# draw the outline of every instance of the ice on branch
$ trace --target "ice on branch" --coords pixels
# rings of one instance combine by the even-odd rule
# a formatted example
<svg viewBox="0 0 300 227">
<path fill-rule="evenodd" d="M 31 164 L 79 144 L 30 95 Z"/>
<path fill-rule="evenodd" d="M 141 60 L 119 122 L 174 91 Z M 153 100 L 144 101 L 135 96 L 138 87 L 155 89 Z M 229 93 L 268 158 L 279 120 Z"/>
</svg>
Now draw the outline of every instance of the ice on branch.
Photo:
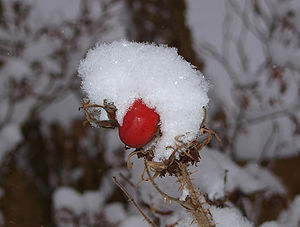
<svg viewBox="0 0 300 227">
<path fill-rule="evenodd" d="M 175 145 L 175 137 L 179 135 L 185 135 L 181 139 L 186 143 L 195 138 L 199 133 L 200 126 L 204 116 L 202 107 L 207 105 L 209 100 L 207 94 L 208 88 L 208 84 L 202 73 L 198 71 L 195 67 L 183 59 L 177 52 L 177 48 L 170 48 L 166 46 L 144 43 L 138 43 L 122 40 L 107 44 L 99 44 L 89 51 L 85 59 L 81 61 L 78 71 L 82 80 L 82 88 L 91 102 L 102 105 L 105 98 L 109 103 L 113 103 L 117 107 L 116 119 L 121 126 L 123 118 L 131 105 L 138 99 L 142 99 L 145 104 L 150 108 L 154 108 L 156 112 L 160 115 L 160 128 L 162 136 L 152 142 L 148 147 L 155 144 L 154 161 L 161 161 L 169 158 L 173 150 L 165 147 Z M 100 114 L 97 118 L 103 119 L 104 113 L 100 116 Z"/>
</svg>

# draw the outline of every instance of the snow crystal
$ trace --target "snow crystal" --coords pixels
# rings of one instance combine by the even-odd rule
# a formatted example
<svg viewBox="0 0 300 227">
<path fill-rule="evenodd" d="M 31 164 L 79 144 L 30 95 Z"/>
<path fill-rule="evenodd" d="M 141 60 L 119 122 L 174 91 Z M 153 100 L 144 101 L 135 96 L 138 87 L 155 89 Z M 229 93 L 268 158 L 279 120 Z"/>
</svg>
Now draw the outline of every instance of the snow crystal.
<svg viewBox="0 0 300 227">
<path fill-rule="evenodd" d="M 244 217 L 241 214 L 238 209 L 232 208 L 221 208 L 211 207 L 210 210 L 213 216 L 213 218 L 216 224 L 216 227 L 234 227 L 232 226 L 239 227 L 251 227 L 254 225 L 250 222 Z"/>
<path fill-rule="evenodd" d="M 92 103 L 103 104 L 104 99 L 114 103 L 118 110 L 116 114 L 116 118 L 120 125 L 128 109 L 136 99 L 142 98 L 143 102 L 150 108 L 155 108 L 155 110 L 160 116 L 160 128 L 163 136 L 158 140 L 156 146 L 155 161 L 160 161 L 169 157 L 173 150 L 166 150 L 166 147 L 174 145 L 174 137 L 186 134 L 183 142 L 188 142 L 196 136 L 199 130 L 203 117 L 203 112 L 202 107 L 207 105 L 209 100 L 207 95 L 208 85 L 202 74 L 193 66 L 178 55 L 176 48 L 169 48 L 165 46 L 158 46 L 154 44 L 138 43 L 122 40 L 108 44 L 96 45 L 96 47 L 89 51 L 86 57 L 81 63 L 78 71 L 82 79 L 82 88 Z"/>
</svg>

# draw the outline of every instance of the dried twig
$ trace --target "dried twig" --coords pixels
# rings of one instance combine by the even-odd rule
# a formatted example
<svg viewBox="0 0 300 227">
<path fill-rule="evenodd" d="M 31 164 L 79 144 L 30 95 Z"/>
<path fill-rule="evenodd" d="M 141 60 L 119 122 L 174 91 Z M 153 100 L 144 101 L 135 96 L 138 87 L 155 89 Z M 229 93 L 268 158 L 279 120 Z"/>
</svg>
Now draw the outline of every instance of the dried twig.
<svg viewBox="0 0 300 227">
<path fill-rule="evenodd" d="M 167 199 L 171 202 L 172 201 L 179 203 L 182 206 L 190 211 L 193 215 L 199 226 L 208 227 L 216 226 L 215 225 L 211 215 L 208 209 L 205 209 L 202 205 L 204 204 L 202 203 L 201 203 L 197 193 L 194 187 L 190 178 L 190 174 L 188 173 L 187 166 L 179 161 L 178 163 L 180 171 L 177 176 L 179 180 L 183 187 L 187 188 L 189 190 L 190 200 L 191 201 L 182 201 L 178 198 L 177 198 L 170 196 L 160 189 L 159 187 L 154 180 L 150 173 L 146 160 L 144 160 L 145 169 L 148 175 L 150 181 L 155 189 L 161 194 L 165 202 Z"/>
<path fill-rule="evenodd" d="M 195 219 L 199 225 L 199 226 L 206 227 L 211 227 L 215 226 L 212 216 L 209 210 L 203 207 L 203 203 L 200 200 L 198 191 L 197 193 L 193 185 L 190 177 L 190 173 L 188 172 L 187 165 L 183 163 L 180 162 L 178 163 L 180 171 L 177 176 L 183 188 L 185 188 L 189 191 L 189 195 L 191 206 L 194 208 L 191 211 Z"/>
<path fill-rule="evenodd" d="M 115 176 L 113 176 L 113 180 L 118 187 L 122 190 L 127 197 L 129 202 L 132 202 L 136 208 L 149 224 L 153 227 L 157 227 L 150 219 L 142 210 L 139 206 L 135 201 L 133 198 L 123 185 L 117 180 Z"/>
</svg>

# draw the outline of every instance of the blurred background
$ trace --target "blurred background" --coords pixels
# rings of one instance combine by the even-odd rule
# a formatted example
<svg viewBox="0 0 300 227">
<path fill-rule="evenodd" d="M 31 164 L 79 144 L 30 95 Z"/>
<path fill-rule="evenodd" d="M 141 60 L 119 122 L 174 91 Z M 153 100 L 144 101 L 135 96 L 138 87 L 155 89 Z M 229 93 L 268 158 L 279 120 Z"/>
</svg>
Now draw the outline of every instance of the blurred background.
<svg viewBox="0 0 300 227">
<path fill-rule="evenodd" d="M 111 182 L 111 174 L 126 167 L 124 149 L 114 132 L 82 125 L 86 117 L 78 109 L 84 96 L 80 90 L 80 80 L 77 76 L 77 67 L 89 48 L 93 47 L 97 42 L 109 42 L 123 38 L 140 42 L 153 42 L 179 48 L 178 52 L 205 74 L 210 83 L 210 102 L 208 112 L 208 126 L 216 131 L 224 141 L 222 146 L 215 140 L 209 145 L 227 154 L 239 165 L 254 162 L 271 170 L 287 188 L 287 193 L 266 198 L 258 194 L 246 195 L 236 192 L 230 198 L 250 220 L 258 224 L 268 220 L 274 220 L 300 192 L 300 5 L 298 0 L 254 0 L 244 1 L 230 0 L 226 1 L 212 0 L 63 0 L 0 0 L 0 226 L 119 226 L 109 221 L 107 207 L 82 208 L 78 211 L 61 208 L 58 201 L 61 195 L 59 189 L 69 191 L 79 202 L 93 200 L 95 193 L 101 188 L 104 200 L 98 204 L 114 204 L 121 201 L 125 210 L 129 208 L 121 192 Z M 258 208 L 255 214 L 249 215 L 245 209 L 245 201 Z"/>
</svg>

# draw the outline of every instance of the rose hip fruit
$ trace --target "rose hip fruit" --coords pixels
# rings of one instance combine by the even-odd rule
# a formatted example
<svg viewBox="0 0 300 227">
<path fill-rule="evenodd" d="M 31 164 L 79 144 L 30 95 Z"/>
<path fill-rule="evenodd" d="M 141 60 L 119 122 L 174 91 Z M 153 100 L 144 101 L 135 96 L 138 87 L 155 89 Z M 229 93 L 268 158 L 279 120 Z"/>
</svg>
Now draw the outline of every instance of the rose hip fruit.
<svg viewBox="0 0 300 227">
<path fill-rule="evenodd" d="M 129 109 L 123 119 L 123 125 L 119 127 L 119 135 L 122 142 L 127 145 L 134 148 L 141 148 L 150 142 L 153 138 L 157 130 L 160 118 L 158 114 L 156 113 L 154 109 L 151 109 L 145 105 L 141 99 L 137 99 Z"/>
</svg>

